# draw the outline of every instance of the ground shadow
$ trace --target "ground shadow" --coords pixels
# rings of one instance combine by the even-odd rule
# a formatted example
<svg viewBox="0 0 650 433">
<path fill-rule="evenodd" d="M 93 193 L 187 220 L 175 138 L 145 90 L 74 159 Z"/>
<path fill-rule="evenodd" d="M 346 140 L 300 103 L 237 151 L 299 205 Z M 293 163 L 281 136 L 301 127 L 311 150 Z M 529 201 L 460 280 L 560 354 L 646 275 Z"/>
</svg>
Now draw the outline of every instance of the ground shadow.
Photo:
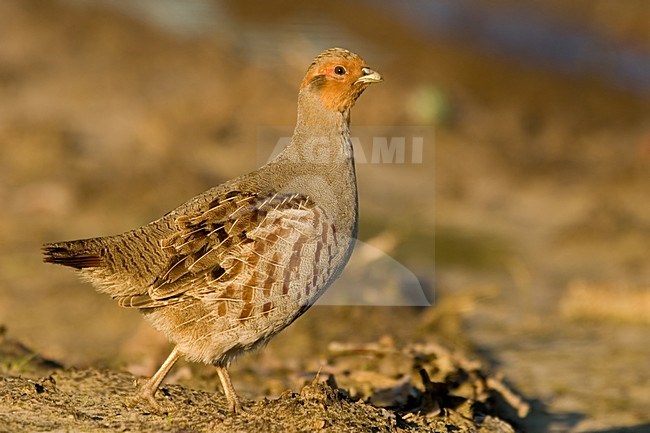
<svg viewBox="0 0 650 433">
<path fill-rule="evenodd" d="M 593 430 L 586 433 L 645 433 L 650 432 L 650 423 L 646 423 L 635 426 L 617 427 L 609 428 L 601 430 Z"/>
<path fill-rule="evenodd" d="M 505 419 L 513 425 L 518 431 L 522 431 L 526 433 L 545 433 L 551 431 L 569 431 L 585 418 L 585 414 L 577 412 L 571 412 L 553 413 L 549 412 L 548 407 L 540 399 L 529 398 L 510 382 L 506 380 L 504 381 L 509 388 L 519 395 L 523 396 L 530 406 L 530 413 L 524 418 L 519 418 L 516 413 L 506 407 L 500 409 Z M 476 346 L 475 350 L 481 357 L 492 369 L 499 370 L 502 365 L 500 361 L 494 356 L 492 351 L 484 347 Z"/>
</svg>

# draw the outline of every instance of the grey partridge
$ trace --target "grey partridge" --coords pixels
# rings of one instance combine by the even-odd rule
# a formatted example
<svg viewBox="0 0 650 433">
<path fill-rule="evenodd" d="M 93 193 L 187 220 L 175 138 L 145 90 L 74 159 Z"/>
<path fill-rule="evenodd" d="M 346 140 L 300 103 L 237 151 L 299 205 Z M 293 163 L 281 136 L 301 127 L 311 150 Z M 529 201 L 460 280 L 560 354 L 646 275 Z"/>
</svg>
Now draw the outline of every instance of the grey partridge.
<svg viewBox="0 0 650 433">
<path fill-rule="evenodd" d="M 349 259 L 357 235 L 358 219 L 356 177 L 349 128 L 350 109 L 369 84 L 382 81 L 381 76 L 367 66 L 359 56 L 341 48 L 332 48 L 318 55 L 308 69 L 299 89 L 297 123 L 290 144 L 273 160 L 256 170 L 208 190 L 155 221 L 121 235 L 46 244 L 43 248 L 45 261 L 75 268 L 81 277 L 112 297 L 123 307 L 138 308 L 151 323 L 176 345 L 157 373 L 141 388 L 139 397 L 160 410 L 154 394 L 174 363 L 182 356 L 189 361 L 213 364 L 216 368 L 230 407 L 234 412 L 242 409 L 227 370 L 231 361 L 242 353 L 262 345 L 305 312 L 340 274 Z"/>
</svg>

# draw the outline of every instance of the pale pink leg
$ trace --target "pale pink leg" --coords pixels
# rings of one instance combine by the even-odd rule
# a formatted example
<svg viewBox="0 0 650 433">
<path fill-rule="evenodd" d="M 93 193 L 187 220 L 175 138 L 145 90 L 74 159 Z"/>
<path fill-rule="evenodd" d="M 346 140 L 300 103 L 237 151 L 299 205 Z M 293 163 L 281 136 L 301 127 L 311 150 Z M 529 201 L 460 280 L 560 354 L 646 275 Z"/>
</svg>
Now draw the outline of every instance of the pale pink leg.
<svg viewBox="0 0 650 433">
<path fill-rule="evenodd" d="M 226 397 L 230 408 L 235 413 L 239 412 L 239 413 L 243 412 L 243 409 L 233 386 L 228 372 L 226 367 L 215 366 L 221 382 Z"/>
</svg>

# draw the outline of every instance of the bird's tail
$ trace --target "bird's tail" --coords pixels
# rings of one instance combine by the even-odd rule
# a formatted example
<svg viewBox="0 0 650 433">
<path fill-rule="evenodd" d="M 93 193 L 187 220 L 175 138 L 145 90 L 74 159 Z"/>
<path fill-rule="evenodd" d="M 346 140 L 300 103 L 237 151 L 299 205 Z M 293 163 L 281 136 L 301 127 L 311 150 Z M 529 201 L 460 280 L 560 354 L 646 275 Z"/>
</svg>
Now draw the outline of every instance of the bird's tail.
<svg viewBox="0 0 650 433">
<path fill-rule="evenodd" d="M 42 248 L 44 262 L 58 264 L 75 268 L 79 270 L 87 268 L 100 267 L 102 264 L 102 254 L 98 239 L 86 239 L 79 240 L 45 244 Z"/>
</svg>

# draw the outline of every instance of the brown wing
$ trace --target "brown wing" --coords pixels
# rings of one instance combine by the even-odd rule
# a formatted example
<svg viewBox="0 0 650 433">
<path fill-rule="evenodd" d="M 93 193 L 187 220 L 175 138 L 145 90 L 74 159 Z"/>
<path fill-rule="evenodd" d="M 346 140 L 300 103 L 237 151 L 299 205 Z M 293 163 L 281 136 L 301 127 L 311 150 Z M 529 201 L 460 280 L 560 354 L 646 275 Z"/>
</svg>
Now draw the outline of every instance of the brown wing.
<svg viewBox="0 0 650 433">
<path fill-rule="evenodd" d="M 334 236 L 334 230 L 323 210 L 317 206 L 307 197 L 297 194 L 274 195 L 265 197 L 234 191 L 212 203 L 208 210 L 194 216 L 177 218 L 178 231 L 161 243 L 161 247 L 171 251 L 171 258 L 164 274 L 157 279 L 145 295 L 127 296 L 118 299 L 122 306 L 143 308 L 158 307 L 177 302 L 186 296 L 215 301 L 231 301 L 243 304 L 241 314 L 245 316 L 251 313 L 253 298 L 270 298 L 271 291 L 288 295 L 291 284 L 300 284 L 295 278 L 299 266 L 312 267 L 308 271 L 310 280 L 305 294 L 309 295 L 309 287 L 318 285 L 320 261 L 331 262 L 332 247 L 321 254 L 321 250 L 328 238 Z M 220 302 L 219 308 L 226 308 L 226 303 Z M 305 264 L 301 264 L 301 259 L 307 259 Z"/>
</svg>

